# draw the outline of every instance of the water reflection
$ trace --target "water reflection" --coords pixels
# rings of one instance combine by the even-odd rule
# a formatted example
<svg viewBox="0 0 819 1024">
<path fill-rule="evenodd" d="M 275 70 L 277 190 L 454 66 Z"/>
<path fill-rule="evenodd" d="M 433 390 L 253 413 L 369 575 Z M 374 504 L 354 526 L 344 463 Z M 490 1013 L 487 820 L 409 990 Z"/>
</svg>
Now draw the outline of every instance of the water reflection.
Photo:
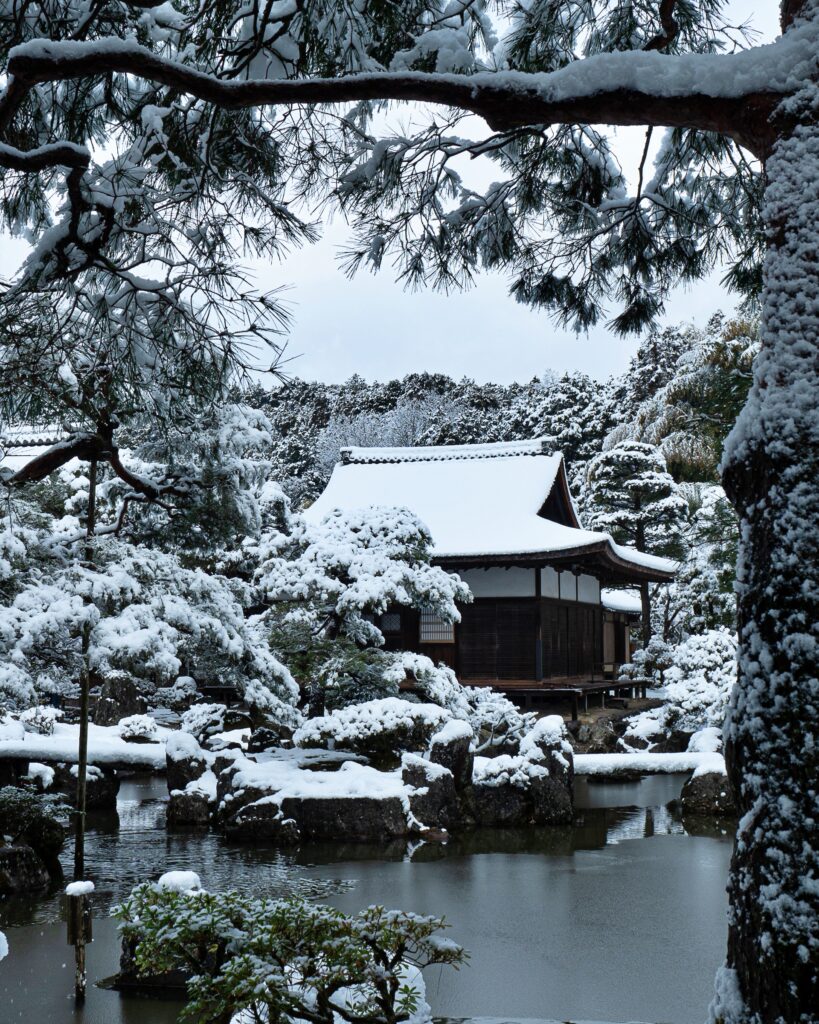
<svg viewBox="0 0 819 1024">
<path fill-rule="evenodd" d="M 516 1018 L 663 1020 L 686 1024 L 702 1021 L 715 967 L 722 959 L 725 942 L 725 882 L 730 851 L 731 825 L 683 821 L 674 808 L 684 776 L 658 776 L 635 782 L 578 779 L 576 821 L 572 827 L 473 831 L 452 837 L 447 844 L 398 841 L 388 845 L 314 844 L 294 850 L 232 844 L 210 834 L 165 832 L 166 791 L 163 780 L 136 778 L 123 783 L 116 813 L 90 816 L 86 873 L 96 881 L 97 923 L 88 968 L 96 980 L 116 971 L 118 948 L 115 925 L 99 917 L 138 882 L 172 869 L 195 869 L 210 889 L 233 888 L 274 896 L 295 894 L 325 900 L 351 912 L 373 902 L 447 916 L 452 936 L 472 950 L 471 965 L 460 972 L 433 972 L 428 979 L 432 1009 L 442 1016 L 460 1017 L 514 1014 Z M 66 945 L 59 890 L 36 899 L 8 901 L 0 906 L 0 925 L 8 931 L 13 954 L 0 965 L 1 1020 L 74 1021 L 93 1024 L 171 1024 L 179 1007 L 143 1001 L 96 989 L 79 1017 L 71 1006 L 71 950 Z"/>
</svg>

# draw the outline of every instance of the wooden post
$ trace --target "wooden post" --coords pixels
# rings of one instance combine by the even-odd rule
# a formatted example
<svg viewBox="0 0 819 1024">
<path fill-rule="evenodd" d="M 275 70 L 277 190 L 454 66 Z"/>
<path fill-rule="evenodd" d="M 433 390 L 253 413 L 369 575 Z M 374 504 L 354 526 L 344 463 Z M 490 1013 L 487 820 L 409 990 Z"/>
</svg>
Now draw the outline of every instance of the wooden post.
<svg viewBox="0 0 819 1024">
<path fill-rule="evenodd" d="M 535 678 L 537 682 L 542 682 L 544 676 L 543 667 L 543 630 L 542 626 L 543 620 L 542 602 L 541 571 L 541 567 L 535 567 L 534 571 L 535 575 L 535 596 L 537 611 L 536 640 L 535 661 Z"/>
<path fill-rule="evenodd" d="M 86 821 L 86 795 L 89 710 L 91 624 L 87 622 L 83 625 L 81 645 L 79 749 L 78 753 L 73 881 L 83 881 L 85 872 L 84 855 L 84 844 Z M 75 956 L 75 1003 L 80 1004 L 84 1002 L 87 982 L 86 967 L 86 942 L 90 935 L 90 906 L 85 895 L 77 897 L 69 897 L 69 924 L 69 942 L 74 938 Z M 91 459 L 89 475 L 89 489 L 84 560 L 89 567 L 93 564 L 96 503 L 97 461 Z"/>
</svg>

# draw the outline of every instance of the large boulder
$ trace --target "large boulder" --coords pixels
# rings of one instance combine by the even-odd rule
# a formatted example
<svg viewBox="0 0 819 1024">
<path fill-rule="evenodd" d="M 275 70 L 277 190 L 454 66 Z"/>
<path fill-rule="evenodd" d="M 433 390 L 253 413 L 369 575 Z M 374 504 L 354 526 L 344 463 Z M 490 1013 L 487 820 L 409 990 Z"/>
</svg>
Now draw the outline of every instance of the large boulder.
<svg viewBox="0 0 819 1024">
<path fill-rule="evenodd" d="M 403 802 L 399 797 L 385 797 L 381 798 L 356 796 L 316 797 L 287 796 L 280 803 L 283 819 L 294 819 L 302 838 L 314 840 L 338 839 L 362 840 L 375 840 L 407 834 L 409 829 Z"/>
<path fill-rule="evenodd" d="M 29 845 L 0 846 L 0 896 L 42 891 L 48 887 L 50 879 L 46 865 L 40 857 Z"/>
<path fill-rule="evenodd" d="M 86 809 L 91 810 L 106 810 L 115 809 L 120 785 L 120 780 L 116 770 L 88 764 L 86 771 Z M 54 788 L 64 794 L 71 804 L 76 805 L 78 772 L 80 768 L 75 764 L 60 763 L 55 767 Z"/>
<path fill-rule="evenodd" d="M 412 754 L 405 754 L 402 759 L 402 781 L 407 788 L 411 814 L 420 829 L 443 829 L 450 830 L 459 824 L 460 818 L 458 795 L 453 774 L 448 768 Z"/>
<path fill-rule="evenodd" d="M 281 808 L 274 802 L 264 797 L 241 807 L 223 822 L 223 829 L 228 838 L 244 842 L 269 841 L 290 845 L 298 843 L 302 835 L 295 820 L 285 816 Z"/>
<path fill-rule="evenodd" d="M 136 684 L 131 677 L 123 673 L 114 673 L 101 684 L 99 696 L 94 712 L 94 721 L 97 725 L 110 726 L 118 724 L 121 719 L 144 713 L 147 701 L 140 694 Z"/>
<path fill-rule="evenodd" d="M 176 790 L 170 794 L 166 821 L 168 828 L 201 829 L 207 829 L 210 821 L 210 806 L 207 794 L 199 790 Z"/>
<path fill-rule="evenodd" d="M 619 745 L 619 737 L 611 718 L 599 718 L 589 726 L 587 737 L 585 740 L 587 753 L 610 753 L 616 751 Z M 578 734 L 578 740 L 583 741 Z"/>
<path fill-rule="evenodd" d="M 532 806 L 528 790 L 521 786 L 516 785 L 508 778 L 493 780 L 482 778 L 475 781 L 472 792 L 471 809 L 477 824 L 489 827 L 500 827 L 520 825 L 530 823 Z"/>
<path fill-rule="evenodd" d="M 529 789 L 532 806 L 532 820 L 533 824 L 550 825 L 563 825 L 571 823 L 573 819 L 573 806 L 572 789 L 561 779 L 550 776 L 532 778 Z"/>
<path fill-rule="evenodd" d="M 696 773 L 684 784 L 681 796 L 683 814 L 702 816 L 728 817 L 737 815 L 737 809 L 726 774 L 716 771 Z"/>
<path fill-rule="evenodd" d="M 474 773 L 471 804 L 476 823 L 493 826 L 516 826 L 534 824 L 570 824 L 573 819 L 573 753 L 563 721 L 558 715 L 540 718 L 520 742 L 520 754 L 516 756 L 505 755 L 489 760 L 482 759 Z"/>
<path fill-rule="evenodd" d="M 167 784 L 169 792 L 185 789 L 189 783 L 201 777 L 208 769 L 208 758 L 193 735 L 189 732 L 179 731 L 168 737 L 166 744 L 166 760 Z"/>
<path fill-rule="evenodd" d="M 446 768 L 453 776 L 455 788 L 460 792 L 471 784 L 474 764 L 473 733 L 471 726 L 466 722 L 458 720 L 450 720 L 431 737 L 428 756 L 430 762 Z"/>
<path fill-rule="evenodd" d="M 11 840 L 10 846 L 30 847 L 42 861 L 48 871 L 57 876 L 61 874 L 59 856 L 64 844 L 66 831 L 63 823 L 58 816 L 60 811 L 51 798 L 36 795 L 29 790 L 7 787 L 0 790 L 0 837 L 5 836 Z"/>
</svg>

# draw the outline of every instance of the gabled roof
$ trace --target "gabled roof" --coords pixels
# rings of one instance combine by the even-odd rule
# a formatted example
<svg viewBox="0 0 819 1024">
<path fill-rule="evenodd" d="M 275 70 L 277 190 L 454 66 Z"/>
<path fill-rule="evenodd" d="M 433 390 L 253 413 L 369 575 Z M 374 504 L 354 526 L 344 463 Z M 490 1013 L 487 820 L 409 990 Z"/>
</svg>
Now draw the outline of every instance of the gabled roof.
<svg viewBox="0 0 819 1024">
<path fill-rule="evenodd" d="M 545 441 L 540 440 L 491 444 L 402 448 L 345 448 L 325 490 L 305 514 L 315 522 L 334 509 L 355 509 L 374 505 L 406 507 L 418 515 L 432 533 L 435 560 L 458 564 L 542 562 L 571 564 L 573 559 L 598 561 L 613 576 L 628 581 L 642 578 L 665 579 L 673 575 L 674 563 L 615 544 L 608 535 L 582 529 L 570 498 L 562 454 L 545 452 Z"/>
</svg>

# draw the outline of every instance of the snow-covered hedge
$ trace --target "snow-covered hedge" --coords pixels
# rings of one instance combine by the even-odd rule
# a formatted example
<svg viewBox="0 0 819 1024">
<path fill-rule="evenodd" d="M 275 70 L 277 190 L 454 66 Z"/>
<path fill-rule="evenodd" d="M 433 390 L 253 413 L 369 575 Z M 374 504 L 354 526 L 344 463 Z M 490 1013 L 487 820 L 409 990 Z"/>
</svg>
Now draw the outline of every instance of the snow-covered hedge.
<svg viewBox="0 0 819 1024">
<path fill-rule="evenodd" d="M 322 747 L 365 753 L 384 754 L 425 749 L 430 739 L 452 716 L 448 711 L 435 705 L 414 703 L 399 698 L 391 697 L 366 702 L 340 709 L 330 714 L 307 721 L 294 735 L 294 742 L 301 747 Z"/>
<path fill-rule="evenodd" d="M 127 741 L 148 741 L 154 739 L 157 735 L 157 725 L 154 719 L 147 715 L 137 714 L 121 719 L 117 726 L 120 738 Z"/>
</svg>

